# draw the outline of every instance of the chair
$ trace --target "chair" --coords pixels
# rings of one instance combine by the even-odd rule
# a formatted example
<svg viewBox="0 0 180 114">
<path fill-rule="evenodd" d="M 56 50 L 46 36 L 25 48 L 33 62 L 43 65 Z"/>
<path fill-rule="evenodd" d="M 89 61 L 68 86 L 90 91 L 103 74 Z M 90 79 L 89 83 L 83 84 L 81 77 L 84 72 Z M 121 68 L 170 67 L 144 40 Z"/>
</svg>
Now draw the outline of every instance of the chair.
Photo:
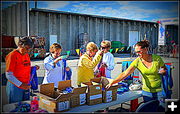
<svg viewBox="0 0 180 114">
<path fill-rule="evenodd" d="M 153 100 L 149 101 L 145 103 L 140 104 L 138 108 L 137 108 L 135 112 L 158 112 L 159 102 L 158 100 Z"/>
</svg>

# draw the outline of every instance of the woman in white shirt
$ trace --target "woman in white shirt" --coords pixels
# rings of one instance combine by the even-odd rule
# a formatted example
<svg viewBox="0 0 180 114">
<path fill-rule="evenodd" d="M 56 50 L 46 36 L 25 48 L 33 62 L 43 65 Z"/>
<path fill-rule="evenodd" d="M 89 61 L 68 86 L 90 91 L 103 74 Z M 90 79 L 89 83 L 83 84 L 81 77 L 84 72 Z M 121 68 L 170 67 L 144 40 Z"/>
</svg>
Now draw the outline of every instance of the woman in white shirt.
<svg viewBox="0 0 180 114">
<path fill-rule="evenodd" d="M 101 44 L 101 49 L 104 50 L 103 59 L 102 57 L 101 67 L 105 67 L 105 74 L 106 78 L 111 78 L 111 70 L 113 70 L 115 65 L 114 61 L 114 57 L 109 51 L 111 47 L 111 42 L 106 40 L 104 41 L 102 41 Z"/>
<path fill-rule="evenodd" d="M 45 71 L 45 76 L 43 82 L 43 84 L 50 83 L 54 83 L 54 87 L 57 88 L 58 88 L 58 82 L 61 81 L 66 80 L 67 78 L 66 73 L 64 71 L 65 68 L 67 72 L 68 68 L 69 69 L 68 67 L 67 69 L 64 67 L 64 63 L 61 57 L 60 58 L 60 54 L 62 50 L 61 45 L 57 43 L 55 43 L 51 45 L 50 48 L 50 55 L 45 58 L 44 61 L 44 65 L 46 72 Z"/>
</svg>

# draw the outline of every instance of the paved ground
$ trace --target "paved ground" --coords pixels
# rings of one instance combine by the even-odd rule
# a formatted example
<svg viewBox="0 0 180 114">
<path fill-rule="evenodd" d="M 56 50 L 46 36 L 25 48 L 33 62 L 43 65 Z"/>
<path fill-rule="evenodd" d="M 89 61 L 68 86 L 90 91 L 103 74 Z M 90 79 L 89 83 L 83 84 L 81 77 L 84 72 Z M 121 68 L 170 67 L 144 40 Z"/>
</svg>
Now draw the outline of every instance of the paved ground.
<svg viewBox="0 0 180 114">
<path fill-rule="evenodd" d="M 172 69 L 172 73 L 174 84 L 172 98 L 176 98 L 177 99 L 179 95 L 179 88 L 178 90 L 179 84 L 179 59 L 175 58 L 172 58 L 162 57 L 164 61 L 164 62 L 169 63 L 170 61 L 174 67 L 174 69 Z M 112 72 L 112 78 L 116 78 L 121 72 L 122 68 L 121 61 L 126 60 L 131 60 L 135 59 L 135 57 L 131 58 L 128 54 L 126 55 L 114 55 L 115 57 L 115 67 L 113 71 Z M 68 65 L 72 70 L 72 85 L 75 87 L 77 87 L 76 83 L 77 79 L 77 69 L 78 57 L 73 56 L 69 58 L 71 59 L 66 61 Z M 38 77 L 42 77 L 40 78 L 43 79 L 45 72 L 43 62 L 43 60 L 33 60 L 32 63 L 32 65 L 39 65 L 40 67 L 40 68 L 37 73 Z M 7 102 L 5 90 L 5 86 L 2 86 L 2 104 L 7 104 Z M 1 69 L 2 73 L 5 71 L 5 63 L 2 63 Z"/>
</svg>

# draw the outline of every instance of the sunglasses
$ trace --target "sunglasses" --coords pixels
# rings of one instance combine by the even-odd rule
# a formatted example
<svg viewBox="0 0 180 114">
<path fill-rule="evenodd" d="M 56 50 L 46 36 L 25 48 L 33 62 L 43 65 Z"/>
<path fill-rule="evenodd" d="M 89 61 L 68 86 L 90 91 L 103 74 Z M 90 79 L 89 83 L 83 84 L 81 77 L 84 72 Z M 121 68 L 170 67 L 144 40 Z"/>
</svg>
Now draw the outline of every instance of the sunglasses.
<svg viewBox="0 0 180 114">
<path fill-rule="evenodd" d="M 144 51 L 135 51 L 135 53 L 142 53 Z"/>
<path fill-rule="evenodd" d="M 108 47 L 100 47 L 103 49 L 110 48 Z"/>
</svg>

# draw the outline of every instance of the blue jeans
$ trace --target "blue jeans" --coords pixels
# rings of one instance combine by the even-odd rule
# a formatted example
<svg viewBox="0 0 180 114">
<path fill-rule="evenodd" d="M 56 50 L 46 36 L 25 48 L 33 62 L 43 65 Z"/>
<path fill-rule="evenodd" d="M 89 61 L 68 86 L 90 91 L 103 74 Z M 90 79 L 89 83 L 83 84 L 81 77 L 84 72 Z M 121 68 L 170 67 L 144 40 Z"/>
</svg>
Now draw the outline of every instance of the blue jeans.
<svg viewBox="0 0 180 114">
<path fill-rule="evenodd" d="M 162 91 L 154 93 L 149 92 L 145 91 L 142 90 L 142 93 L 144 102 L 147 102 L 151 100 L 158 100 L 160 104 L 158 105 L 161 106 L 164 108 L 165 106 L 165 101 L 163 96 Z"/>
<path fill-rule="evenodd" d="M 12 103 L 17 102 L 28 100 L 30 99 L 30 94 L 29 90 L 24 90 L 17 87 L 13 84 L 8 81 L 7 80 L 6 91 L 8 98 L 8 103 Z"/>
</svg>

